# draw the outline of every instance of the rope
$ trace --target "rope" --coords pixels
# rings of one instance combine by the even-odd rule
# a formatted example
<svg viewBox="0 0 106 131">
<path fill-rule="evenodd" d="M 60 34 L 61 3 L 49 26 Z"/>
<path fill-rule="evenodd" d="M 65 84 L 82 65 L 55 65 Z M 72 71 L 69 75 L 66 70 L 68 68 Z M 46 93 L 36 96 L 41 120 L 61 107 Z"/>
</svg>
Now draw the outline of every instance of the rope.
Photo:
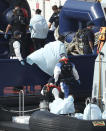
<svg viewBox="0 0 106 131">
<path fill-rule="evenodd" d="M 13 113 L 21 113 L 19 112 L 23 112 L 22 111 L 10 110 L 6 109 L 2 107 L 1 106 L 1 110 Z M 37 108 L 35 109 L 23 111 L 24 113 L 26 113 L 36 111 L 41 109 L 45 109 L 43 108 Z"/>
</svg>

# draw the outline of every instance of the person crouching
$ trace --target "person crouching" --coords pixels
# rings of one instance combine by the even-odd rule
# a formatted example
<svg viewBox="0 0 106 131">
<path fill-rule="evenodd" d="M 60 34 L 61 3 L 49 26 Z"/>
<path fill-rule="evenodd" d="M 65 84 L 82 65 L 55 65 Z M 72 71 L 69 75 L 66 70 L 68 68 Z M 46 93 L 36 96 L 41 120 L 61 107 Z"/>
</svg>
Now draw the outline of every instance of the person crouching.
<svg viewBox="0 0 106 131">
<path fill-rule="evenodd" d="M 70 62 L 66 55 L 67 54 L 62 53 L 60 56 L 61 58 L 57 64 L 56 65 L 54 69 L 54 76 L 55 82 L 56 84 L 60 84 L 60 85 L 62 92 L 64 92 L 65 97 L 66 99 L 69 95 L 69 89 L 75 87 L 79 86 L 80 84 L 79 75 L 76 69 L 74 64 Z"/>
</svg>

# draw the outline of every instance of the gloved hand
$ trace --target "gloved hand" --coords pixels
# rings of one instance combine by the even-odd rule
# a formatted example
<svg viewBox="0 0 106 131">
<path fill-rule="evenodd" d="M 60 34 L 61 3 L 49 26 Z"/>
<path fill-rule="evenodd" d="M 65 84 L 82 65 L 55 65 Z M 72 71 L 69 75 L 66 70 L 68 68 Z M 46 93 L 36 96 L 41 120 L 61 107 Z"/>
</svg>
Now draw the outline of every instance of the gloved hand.
<svg viewBox="0 0 106 131">
<path fill-rule="evenodd" d="M 29 26 L 29 29 L 32 30 L 34 28 L 31 26 Z"/>
<path fill-rule="evenodd" d="M 5 32 L 4 38 L 7 39 L 8 37 L 8 36 Z"/>
<path fill-rule="evenodd" d="M 25 66 L 25 63 L 22 59 L 20 62 L 22 66 Z"/>
<path fill-rule="evenodd" d="M 80 86 L 81 81 L 80 83 L 80 80 L 77 80 L 77 81 Z"/>
<path fill-rule="evenodd" d="M 93 56 L 95 53 L 93 49 L 92 52 Z"/>
</svg>

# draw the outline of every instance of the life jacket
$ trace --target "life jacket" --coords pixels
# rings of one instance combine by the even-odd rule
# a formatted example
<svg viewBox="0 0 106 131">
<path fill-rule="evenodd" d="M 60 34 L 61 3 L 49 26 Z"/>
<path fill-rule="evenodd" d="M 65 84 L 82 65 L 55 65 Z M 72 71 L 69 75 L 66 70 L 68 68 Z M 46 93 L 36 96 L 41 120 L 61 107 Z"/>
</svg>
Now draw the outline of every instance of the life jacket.
<svg viewBox="0 0 106 131">
<path fill-rule="evenodd" d="M 60 82 L 64 82 L 68 84 L 68 83 L 72 82 L 72 81 L 74 78 L 72 69 L 73 67 L 72 63 L 70 62 L 68 58 L 64 58 L 66 59 L 62 59 L 59 61 L 61 64 L 61 75 L 60 73 L 59 78 Z"/>
<path fill-rule="evenodd" d="M 106 27 L 101 27 L 99 33 L 100 31 L 100 34 L 98 39 L 99 41 L 98 40 L 97 53 L 99 53 L 100 52 L 106 40 Z"/>
<path fill-rule="evenodd" d="M 14 15 L 13 23 L 12 28 L 13 32 L 17 30 L 18 30 L 23 33 L 24 31 L 25 33 L 26 29 L 27 22 L 23 12 L 21 9 L 19 9 L 16 11 L 16 15 Z"/>
<path fill-rule="evenodd" d="M 24 53 L 23 49 L 24 51 L 23 47 L 24 48 L 21 40 L 17 40 L 16 38 L 12 38 L 9 43 L 9 49 L 10 53 L 9 51 L 9 56 L 13 56 L 11 57 L 16 56 L 15 53 L 13 46 L 13 44 L 15 41 L 19 41 L 20 45 L 20 51 L 23 58 L 24 58 Z"/>
</svg>

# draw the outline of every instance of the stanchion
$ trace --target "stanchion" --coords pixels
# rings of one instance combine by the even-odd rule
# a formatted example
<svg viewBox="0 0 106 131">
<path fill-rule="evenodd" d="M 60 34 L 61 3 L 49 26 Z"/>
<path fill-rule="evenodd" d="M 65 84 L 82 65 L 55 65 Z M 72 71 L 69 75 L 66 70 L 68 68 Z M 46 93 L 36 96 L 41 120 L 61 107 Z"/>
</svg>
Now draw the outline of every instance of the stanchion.
<svg viewBox="0 0 106 131">
<path fill-rule="evenodd" d="M 22 90 L 20 90 L 19 95 L 19 116 L 24 116 L 24 91 Z"/>
</svg>

